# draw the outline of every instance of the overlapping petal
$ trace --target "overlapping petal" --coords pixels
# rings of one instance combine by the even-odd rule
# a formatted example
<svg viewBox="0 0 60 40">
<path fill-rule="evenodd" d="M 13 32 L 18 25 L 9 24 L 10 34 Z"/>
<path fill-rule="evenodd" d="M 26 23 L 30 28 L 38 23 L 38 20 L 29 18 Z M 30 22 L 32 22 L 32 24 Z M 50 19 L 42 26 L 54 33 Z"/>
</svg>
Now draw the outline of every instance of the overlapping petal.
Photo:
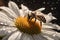
<svg viewBox="0 0 60 40">
<path fill-rule="evenodd" d="M 0 10 L 1 8 L 3 12 L 9 17 L 13 19 L 17 17 L 15 14 L 10 8 L 6 7 L 0 7 Z"/>
<path fill-rule="evenodd" d="M 19 8 L 18 8 L 17 4 L 11 1 L 9 1 L 8 5 L 10 9 L 12 9 L 18 17 L 19 16 L 20 16 Z"/>
<path fill-rule="evenodd" d="M 4 12 L 0 11 L 0 25 L 2 23 L 13 26 L 14 24 L 11 18 L 10 19 L 7 15 L 6 16 Z"/>
<path fill-rule="evenodd" d="M 12 32 L 18 30 L 14 27 L 10 27 L 4 26 L 0 26 L 0 37 L 6 36 L 7 35 L 11 33 Z"/>
<path fill-rule="evenodd" d="M 18 31 L 14 31 L 14 32 L 3 38 L 2 40 L 20 40 L 22 33 L 21 33 Z"/>
</svg>

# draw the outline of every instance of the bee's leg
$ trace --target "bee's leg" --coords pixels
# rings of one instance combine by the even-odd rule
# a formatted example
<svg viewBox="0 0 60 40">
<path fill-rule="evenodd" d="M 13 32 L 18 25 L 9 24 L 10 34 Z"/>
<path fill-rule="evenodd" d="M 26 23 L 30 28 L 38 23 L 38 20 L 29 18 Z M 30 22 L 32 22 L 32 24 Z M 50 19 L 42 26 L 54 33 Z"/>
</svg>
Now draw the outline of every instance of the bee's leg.
<svg viewBox="0 0 60 40">
<path fill-rule="evenodd" d="M 32 20 L 31 16 L 29 20 Z"/>
<path fill-rule="evenodd" d="M 35 19 L 34 24 L 36 21 L 36 16 Z"/>
<path fill-rule="evenodd" d="M 28 13 L 28 22 L 31 18 L 31 17 Z"/>
<path fill-rule="evenodd" d="M 28 15 L 28 19 L 30 19 L 29 13 Z"/>
<path fill-rule="evenodd" d="M 30 21 L 34 18 L 30 17 L 29 21 Z"/>
<path fill-rule="evenodd" d="M 35 18 L 35 23 L 36 21 L 36 16 Z"/>
<path fill-rule="evenodd" d="M 42 21 L 38 22 L 41 24 L 38 25 L 42 26 Z"/>
</svg>

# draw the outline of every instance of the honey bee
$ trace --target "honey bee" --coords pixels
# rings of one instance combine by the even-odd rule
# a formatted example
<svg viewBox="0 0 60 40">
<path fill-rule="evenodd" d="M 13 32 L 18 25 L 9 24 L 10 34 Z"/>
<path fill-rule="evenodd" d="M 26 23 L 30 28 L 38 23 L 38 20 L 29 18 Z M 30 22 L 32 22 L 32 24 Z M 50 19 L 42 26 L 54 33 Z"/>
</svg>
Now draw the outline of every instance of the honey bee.
<svg viewBox="0 0 60 40">
<path fill-rule="evenodd" d="M 42 15 L 36 15 L 36 12 L 34 11 L 32 12 L 30 13 L 32 14 L 28 14 L 28 17 L 29 21 L 33 19 L 34 17 L 36 22 L 36 18 L 37 19 L 42 22 L 46 23 L 46 20 L 44 16 Z"/>
</svg>

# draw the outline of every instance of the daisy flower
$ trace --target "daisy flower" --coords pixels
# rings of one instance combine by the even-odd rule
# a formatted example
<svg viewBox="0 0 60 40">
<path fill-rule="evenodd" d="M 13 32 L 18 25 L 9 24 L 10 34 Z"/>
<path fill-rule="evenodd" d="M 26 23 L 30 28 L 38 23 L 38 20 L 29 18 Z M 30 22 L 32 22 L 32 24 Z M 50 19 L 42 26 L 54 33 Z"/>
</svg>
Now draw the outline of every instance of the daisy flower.
<svg viewBox="0 0 60 40">
<path fill-rule="evenodd" d="M 5 37 L 2 40 L 60 40 L 60 36 L 59 35 L 60 35 L 60 33 L 57 32 L 57 31 L 54 31 L 54 29 L 58 29 L 60 27 L 57 24 L 56 25 L 51 23 L 43 23 L 44 24 L 40 23 L 40 21 L 39 20 L 36 20 L 36 22 L 34 21 L 34 19 L 30 20 L 29 22 L 27 17 L 27 14 L 26 15 L 24 13 L 26 13 L 27 12 L 28 13 L 28 12 L 32 12 L 28 9 L 29 11 L 28 11 L 24 9 L 24 5 L 22 9 L 20 9 L 18 7 L 17 4 L 11 1 L 8 4 L 9 7 L 5 7 L 3 6 L 3 7 L 0 7 L 1 11 L 0 11 L 0 26 L 2 27 L 0 28 L 1 30 L 0 30 L 2 33 L 0 33 L 0 34 L 2 34 L 1 36 L 3 35 L 4 36 L 5 35 Z M 42 11 L 43 9 L 42 10 L 41 9 L 38 10 Z M 2 30 L 4 30 L 4 32 Z M 3 34 L 4 33 L 4 35 Z M 27 8 L 27 7 L 26 7 Z M 24 10 L 23 9 L 24 9 Z"/>
</svg>

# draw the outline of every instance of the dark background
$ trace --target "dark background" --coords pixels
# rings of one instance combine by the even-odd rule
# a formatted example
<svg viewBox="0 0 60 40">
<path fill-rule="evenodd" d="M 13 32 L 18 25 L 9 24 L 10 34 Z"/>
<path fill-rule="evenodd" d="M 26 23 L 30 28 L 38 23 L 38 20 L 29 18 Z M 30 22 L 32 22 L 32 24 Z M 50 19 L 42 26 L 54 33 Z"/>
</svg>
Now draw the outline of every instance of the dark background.
<svg viewBox="0 0 60 40">
<path fill-rule="evenodd" d="M 47 8 L 43 11 L 43 13 L 48 14 L 50 12 L 52 12 L 53 16 L 54 16 L 58 19 L 57 20 L 53 20 L 50 22 L 55 23 L 59 25 L 60 25 L 60 0 L 11 0 L 12 1 L 16 2 L 18 5 L 19 6 L 21 4 L 23 4 L 27 6 L 30 10 L 34 10 L 38 9 L 42 7 L 43 7 Z M 2 0 L 2 3 L 3 1 L 2 6 L 3 4 L 4 3 L 5 6 L 7 6 L 7 5 L 10 0 L 4 0 Z M 1 4 L 1 2 L 0 3 Z"/>
</svg>

